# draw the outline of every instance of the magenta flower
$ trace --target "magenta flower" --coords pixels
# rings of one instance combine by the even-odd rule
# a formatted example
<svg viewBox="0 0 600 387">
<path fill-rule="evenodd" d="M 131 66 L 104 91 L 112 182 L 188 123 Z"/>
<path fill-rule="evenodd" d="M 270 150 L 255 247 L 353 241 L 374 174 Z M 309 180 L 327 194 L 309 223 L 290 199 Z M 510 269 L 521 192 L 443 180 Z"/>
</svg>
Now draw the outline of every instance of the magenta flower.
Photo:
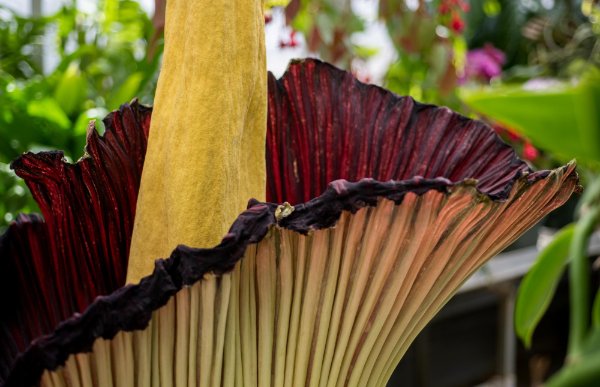
<svg viewBox="0 0 600 387">
<path fill-rule="evenodd" d="M 502 71 L 502 67 L 506 60 L 504 53 L 490 44 L 486 44 L 483 48 L 473 49 L 468 52 L 466 58 L 466 64 L 463 77 L 461 77 L 461 82 L 463 83 L 469 80 L 474 80 L 484 82 L 488 82 L 492 79 L 500 75 Z"/>
<path fill-rule="evenodd" d="M 12 164 L 18 174 L 27 180 L 44 216 L 20 216 L 0 242 L 0 282 L 4 288 L 0 324 L 0 384 L 5 386 L 54 385 L 218 385 L 305 385 L 312 382 L 382 386 L 414 338 L 470 274 L 549 212 L 566 201 L 578 186 L 573 164 L 553 171 L 533 172 L 486 124 L 463 117 L 447 109 L 423 104 L 359 82 L 349 74 L 316 60 L 295 61 L 280 80 L 269 76 L 269 102 L 266 152 L 268 204 L 251 200 L 219 245 L 209 250 L 179 246 L 167 260 L 157 259 L 154 273 L 135 285 L 123 286 L 134 212 L 152 110 L 133 102 L 107 117 L 104 137 L 90 130 L 86 156 L 73 166 L 64 162 L 60 153 L 26 154 Z"/>
</svg>

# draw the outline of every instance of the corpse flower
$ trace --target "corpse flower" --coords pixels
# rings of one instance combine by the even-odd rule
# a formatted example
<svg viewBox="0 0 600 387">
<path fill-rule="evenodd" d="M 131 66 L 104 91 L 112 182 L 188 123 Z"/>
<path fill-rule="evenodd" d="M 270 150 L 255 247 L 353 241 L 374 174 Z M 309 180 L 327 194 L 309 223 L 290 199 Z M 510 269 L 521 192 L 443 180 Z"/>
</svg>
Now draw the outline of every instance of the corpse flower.
<svg viewBox="0 0 600 387">
<path fill-rule="evenodd" d="M 316 60 L 294 61 L 280 80 L 269 75 L 266 144 L 266 203 L 251 199 L 217 246 L 211 248 L 177 247 L 167 259 L 158 259 L 151 274 L 124 286 L 135 215 L 142 169 L 147 170 L 156 123 L 177 120 L 159 109 L 159 99 L 151 122 L 151 109 L 132 102 L 107 117 L 103 137 L 90 129 L 85 156 L 75 165 L 64 163 L 60 153 L 25 154 L 12 165 L 27 182 L 44 216 L 20 216 L 0 241 L 0 254 L 3 313 L 0 328 L 0 382 L 5 386 L 197 386 L 297 386 L 383 386 L 416 335 L 475 270 L 571 195 L 578 186 L 573 164 L 551 171 L 534 172 L 483 123 L 468 119 L 445 108 L 424 105 L 374 86 L 362 84 L 345 72 Z M 185 2 L 169 2 L 167 29 L 175 24 L 168 18 L 187 17 Z M 177 30 L 165 38 L 174 42 Z M 193 28 L 208 28 L 199 21 Z"/>
<path fill-rule="evenodd" d="M 269 76 L 269 115 L 267 141 L 268 199 L 278 204 L 287 198 L 295 207 L 251 201 L 219 245 L 212 249 L 177 248 L 168 260 L 158 260 L 153 275 L 94 301 L 84 313 L 67 319 L 50 336 L 55 324 L 86 307 L 97 294 L 106 294 L 122 285 L 151 110 L 138 104 L 125 105 L 105 119 L 106 132 L 103 137 L 90 130 L 86 157 L 73 166 L 64 162 L 60 153 L 24 154 L 12 167 L 27 181 L 45 217 L 21 216 L 2 239 L 3 287 L 2 377 L 6 385 L 31 385 L 43 374 L 43 385 L 78 385 L 103 385 L 107 379 L 118 385 L 148 385 L 154 377 L 164 383 L 183 377 L 189 386 L 197 379 L 209 384 L 278 385 L 345 383 L 352 385 L 383 385 L 415 335 L 474 270 L 568 198 L 578 184 L 572 164 L 554 171 L 532 172 L 487 126 L 442 108 L 422 104 L 355 80 L 350 74 L 315 60 L 293 62 L 281 80 Z"/>
</svg>

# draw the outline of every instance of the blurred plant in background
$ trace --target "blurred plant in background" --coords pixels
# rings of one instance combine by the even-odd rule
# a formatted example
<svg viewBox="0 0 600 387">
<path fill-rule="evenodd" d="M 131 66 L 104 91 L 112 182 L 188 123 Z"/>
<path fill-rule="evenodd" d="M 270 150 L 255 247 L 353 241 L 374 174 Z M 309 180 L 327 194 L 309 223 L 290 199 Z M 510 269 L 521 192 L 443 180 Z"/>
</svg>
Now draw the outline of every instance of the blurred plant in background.
<svg viewBox="0 0 600 387">
<path fill-rule="evenodd" d="M 459 108 L 455 92 L 459 76 L 464 73 L 467 46 L 464 34 L 466 29 L 465 14 L 470 8 L 469 4 L 462 0 L 442 0 L 435 2 L 406 2 L 402 0 L 381 0 L 380 5 L 380 17 L 385 24 L 397 53 L 397 59 L 390 67 L 385 78 L 385 86 L 401 95 L 410 95 L 419 100 Z"/>
<path fill-rule="evenodd" d="M 469 8 L 468 2 L 461 0 L 452 0 L 430 1 L 381 0 L 374 3 L 378 7 L 379 19 L 385 26 L 395 51 L 395 59 L 388 69 L 383 83 L 385 87 L 399 94 L 410 95 L 419 100 L 457 107 L 459 102 L 454 92 L 457 82 L 457 72 L 463 68 L 466 51 L 466 43 L 463 35 L 466 27 L 464 16 Z M 367 61 L 379 53 L 375 47 L 356 44 L 353 38 L 354 34 L 365 32 L 365 21 L 356 12 L 350 0 L 292 0 L 285 10 L 287 22 L 292 28 L 288 42 L 284 41 L 282 47 L 291 47 L 288 43 L 296 41 L 296 31 L 303 34 L 309 52 L 344 69 L 355 70 L 357 63 Z M 358 74 L 359 78 L 367 82 L 373 81 L 370 76 Z"/>
<path fill-rule="evenodd" d="M 8 163 L 23 152 L 47 149 L 61 149 L 71 161 L 82 155 L 89 121 L 94 119 L 101 130 L 101 118 L 121 104 L 137 97 L 148 103 L 152 102 L 161 52 L 161 39 L 149 17 L 136 1 L 124 0 L 104 0 L 96 3 L 96 9 L 87 12 L 77 8 L 76 0 L 64 6 L 56 14 L 43 17 L 21 17 L 7 8 L 0 8 L 0 122 L 0 214 L 7 214 L 0 221 L 0 231 L 17 213 L 36 209 L 26 187 L 9 171 Z M 55 68 L 44 71 L 43 50 L 56 50 L 58 61 Z"/>
<path fill-rule="evenodd" d="M 324 60 L 343 68 L 350 68 L 353 60 L 358 57 L 369 56 L 369 52 L 363 52 L 362 48 L 352 44 L 351 35 L 364 30 L 364 21 L 354 13 L 350 1 L 326 0 L 291 0 L 285 11 L 286 18 L 293 28 L 290 34 L 290 42 L 294 41 L 296 31 L 300 32 L 305 36 L 307 47 L 310 52 L 315 53 Z M 282 48 L 286 47 L 285 42 Z"/>
<path fill-rule="evenodd" d="M 537 15 L 524 21 L 521 31 L 524 40 L 532 49 L 527 58 L 527 66 L 517 64 L 505 71 L 501 80 L 488 87 L 471 87 L 460 90 L 461 97 L 471 108 L 497 123 L 500 132 L 511 141 L 523 144 L 523 154 L 531 161 L 555 165 L 576 158 L 586 189 L 573 216 L 575 221 L 559 230 L 552 241 L 542 250 L 535 264 L 523 280 L 518 295 L 515 312 L 516 332 L 526 345 L 530 347 L 535 329 L 548 308 L 560 281 L 568 267 L 570 316 L 568 349 L 564 367 L 547 381 L 548 386 L 569 386 L 598 385 L 600 381 L 600 290 L 591 287 L 592 265 L 588 251 L 591 238 L 600 224 L 600 108 L 600 26 L 599 22 L 600 6 L 594 1 L 572 2 L 564 1 L 544 15 Z M 541 151 L 532 152 L 532 144 L 539 147 Z"/>
<path fill-rule="evenodd" d="M 512 129 L 507 134 L 525 137 L 544 150 L 553 162 L 562 162 L 575 158 L 579 163 L 579 170 L 587 187 L 574 216 L 577 220 L 559 230 L 551 243 L 543 249 L 531 271 L 525 277 L 520 288 L 516 306 L 515 323 L 517 333 L 526 345 L 530 346 L 535 328 L 548 308 L 566 268 L 569 267 L 570 305 L 571 309 L 568 353 L 564 369 L 551 379 L 547 385 L 555 386 L 597 385 L 600 381 L 600 289 L 593 298 L 590 280 L 592 276 L 588 248 L 591 237 L 600 224 L 600 109 L 600 70 L 594 66 L 586 66 L 586 71 L 578 77 L 567 81 L 556 79 L 532 79 L 522 84 L 502 85 L 487 88 L 463 91 L 463 99 L 475 109 L 499 121 L 510 123 Z"/>
<path fill-rule="evenodd" d="M 384 25 L 394 51 L 394 59 L 390 64 L 383 79 L 374 79 L 364 72 L 355 71 L 360 78 L 368 82 L 376 82 L 401 95 L 410 95 L 421 101 L 445 105 L 468 114 L 470 110 L 463 105 L 457 95 L 457 88 L 462 85 L 485 84 L 496 81 L 509 82 L 523 82 L 536 77 L 556 77 L 565 78 L 582 75 L 586 67 L 600 65 L 597 18 L 593 0 L 489 0 L 477 1 L 455 0 L 373 0 L 371 6 L 378 9 L 378 22 Z M 369 23 L 358 12 L 354 2 L 349 0 L 291 0 L 285 9 L 286 20 L 291 29 L 288 37 L 281 40 L 281 49 L 294 48 L 304 42 L 308 52 L 345 69 L 355 70 L 379 54 L 378 49 L 372 46 L 356 44 L 354 37 L 365 32 Z M 273 5 L 283 5 L 280 0 Z"/>
</svg>

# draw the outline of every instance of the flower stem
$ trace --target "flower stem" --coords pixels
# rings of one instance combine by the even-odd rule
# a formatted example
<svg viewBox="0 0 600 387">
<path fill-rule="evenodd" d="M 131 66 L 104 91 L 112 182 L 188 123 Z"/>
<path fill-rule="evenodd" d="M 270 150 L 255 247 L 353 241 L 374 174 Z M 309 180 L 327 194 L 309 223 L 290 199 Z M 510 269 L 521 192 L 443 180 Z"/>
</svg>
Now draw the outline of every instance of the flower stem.
<svg viewBox="0 0 600 387">
<path fill-rule="evenodd" d="M 581 386 L 593 385 L 593 382 L 600 379 L 600 355 L 596 354 L 589 357 L 586 362 L 565 369 L 553 376 L 547 383 L 547 387 Z"/>
<path fill-rule="evenodd" d="M 589 330 L 590 318 L 590 272 L 588 256 L 588 242 L 600 219 L 600 205 L 596 199 L 600 194 L 600 180 L 595 180 L 588 190 L 590 190 L 582 207 L 583 214 L 575 227 L 573 238 L 570 248 L 571 264 L 569 275 L 570 285 L 570 301 L 571 305 L 568 362 L 577 362 L 581 352 L 581 348 Z"/>
</svg>

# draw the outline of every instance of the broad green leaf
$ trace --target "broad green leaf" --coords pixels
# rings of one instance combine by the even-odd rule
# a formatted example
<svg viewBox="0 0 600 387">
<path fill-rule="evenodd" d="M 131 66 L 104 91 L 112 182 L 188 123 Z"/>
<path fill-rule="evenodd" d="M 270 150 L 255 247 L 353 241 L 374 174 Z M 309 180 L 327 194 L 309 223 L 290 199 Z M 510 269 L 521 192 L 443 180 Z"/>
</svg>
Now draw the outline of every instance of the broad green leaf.
<svg viewBox="0 0 600 387">
<path fill-rule="evenodd" d="M 600 328 L 596 328 L 592 330 L 592 331 L 582 347 L 582 355 L 591 355 L 595 352 L 600 351 Z"/>
<path fill-rule="evenodd" d="M 67 69 L 62 75 L 54 93 L 54 97 L 57 102 L 62 108 L 62 109 L 67 115 L 71 115 L 79 109 L 86 97 L 87 91 L 87 83 L 84 77 L 82 76 L 77 63 L 71 62 Z"/>
<path fill-rule="evenodd" d="M 521 338 L 527 347 L 529 348 L 534 330 L 547 309 L 550 303 L 567 262 L 570 243 L 574 232 L 574 225 L 572 224 L 560 230 L 553 239 L 540 253 L 534 265 L 524 278 L 519 288 L 515 310 L 515 327 L 517 335 Z"/>
<path fill-rule="evenodd" d="M 360 17 L 353 13 L 350 13 L 348 16 L 349 20 L 346 21 L 347 24 L 346 29 L 348 32 L 350 34 L 354 32 L 359 32 L 364 30 L 365 28 L 365 24 L 364 20 Z M 343 22 L 341 19 L 337 24 L 339 25 L 339 24 Z M 339 13 L 336 18 L 339 19 Z"/>
<path fill-rule="evenodd" d="M 27 113 L 31 116 L 45 119 L 64 129 L 70 128 L 71 122 L 65 112 L 55 99 L 49 98 L 45 98 L 40 100 L 33 100 L 28 103 L 27 108 Z"/>
<path fill-rule="evenodd" d="M 103 19 L 103 26 L 106 31 L 110 31 L 110 26 L 111 28 L 112 23 L 119 21 L 119 4 L 118 0 L 105 0 L 103 6 L 102 11 Z"/>
<path fill-rule="evenodd" d="M 139 91 L 142 82 L 144 78 L 144 73 L 138 72 L 129 76 L 125 81 L 110 97 L 108 105 L 109 110 L 117 109 L 121 104 L 129 102 L 133 98 L 134 98 Z"/>
<path fill-rule="evenodd" d="M 579 161 L 597 165 L 600 161 L 600 96 L 600 71 L 591 71 L 576 85 L 563 83 L 535 90 L 518 85 L 493 87 L 481 89 L 461 89 L 460 96 L 473 109 L 504 124 L 508 125 L 526 136 L 536 145 L 566 160 L 575 158 Z"/>
</svg>

